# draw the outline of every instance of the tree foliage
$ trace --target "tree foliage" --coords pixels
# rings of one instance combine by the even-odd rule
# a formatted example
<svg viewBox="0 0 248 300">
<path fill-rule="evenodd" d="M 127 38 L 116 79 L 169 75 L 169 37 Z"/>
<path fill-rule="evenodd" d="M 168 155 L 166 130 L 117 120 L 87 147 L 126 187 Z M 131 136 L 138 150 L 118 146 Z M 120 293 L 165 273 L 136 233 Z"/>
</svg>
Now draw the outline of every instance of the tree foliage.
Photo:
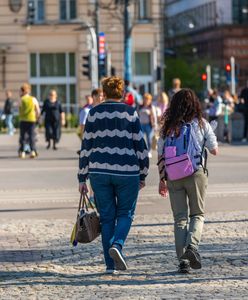
<svg viewBox="0 0 248 300">
<path fill-rule="evenodd" d="M 166 58 L 165 65 L 166 65 L 165 72 L 165 87 L 168 91 L 171 87 L 173 78 L 180 78 L 182 83 L 182 87 L 186 88 L 190 88 L 198 93 L 202 92 L 205 88 L 206 82 L 202 82 L 201 76 L 205 71 L 207 62 L 202 60 L 195 60 L 192 62 L 188 62 L 184 59 L 180 58 Z"/>
</svg>

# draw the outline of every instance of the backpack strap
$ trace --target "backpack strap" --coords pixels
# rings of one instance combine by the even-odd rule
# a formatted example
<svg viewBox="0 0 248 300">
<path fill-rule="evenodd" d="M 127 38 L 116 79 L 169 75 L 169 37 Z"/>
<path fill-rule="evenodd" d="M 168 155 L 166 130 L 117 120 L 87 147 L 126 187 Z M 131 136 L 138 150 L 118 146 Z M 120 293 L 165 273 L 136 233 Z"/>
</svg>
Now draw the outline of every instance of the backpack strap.
<svg viewBox="0 0 248 300">
<path fill-rule="evenodd" d="M 207 161 L 208 157 L 208 153 L 206 149 L 205 150 L 205 145 L 207 140 L 204 136 L 204 139 L 200 154 L 199 157 L 200 155 L 200 163 L 197 164 L 200 165 L 201 165 L 205 174 L 208 176 Z M 191 125 L 195 123 L 196 125 L 195 121 L 192 121 L 192 123 L 190 123 L 192 130 L 194 130 L 193 126 Z M 203 156 L 204 158 L 204 164 L 203 161 Z"/>
<path fill-rule="evenodd" d="M 208 176 L 207 161 L 208 157 L 208 153 L 206 149 L 205 150 L 205 145 L 207 140 L 204 136 L 204 142 L 202 147 L 201 156 L 201 163 L 200 163 L 203 168 L 205 174 Z M 204 165 L 202 162 L 203 154 L 204 156 Z"/>
</svg>

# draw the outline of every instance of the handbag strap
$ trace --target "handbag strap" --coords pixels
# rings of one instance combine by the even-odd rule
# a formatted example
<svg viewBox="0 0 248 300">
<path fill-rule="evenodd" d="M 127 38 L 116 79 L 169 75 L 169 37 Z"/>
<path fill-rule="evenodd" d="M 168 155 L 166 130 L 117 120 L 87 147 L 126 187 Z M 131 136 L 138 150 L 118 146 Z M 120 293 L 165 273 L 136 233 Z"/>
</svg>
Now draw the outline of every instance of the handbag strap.
<svg viewBox="0 0 248 300">
<path fill-rule="evenodd" d="M 87 212 L 88 210 L 88 205 L 89 205 L 91 209 L 95 210 L 95 209 L 90 200 L 87 194 L 88 193 L 82 192 L 80 195 L 79 205 L 78 208 L 78 213 L 82 207 L 82 209 L 86 209 Z"/>
</svg>

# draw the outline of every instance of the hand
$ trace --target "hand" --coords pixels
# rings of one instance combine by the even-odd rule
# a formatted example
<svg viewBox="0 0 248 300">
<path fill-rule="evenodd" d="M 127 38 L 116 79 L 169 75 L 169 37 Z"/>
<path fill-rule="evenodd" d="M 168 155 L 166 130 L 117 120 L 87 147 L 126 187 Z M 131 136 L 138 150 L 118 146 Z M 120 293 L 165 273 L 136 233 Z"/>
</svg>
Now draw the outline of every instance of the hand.
<svg viewBox="0 0 248 300">
<path fill-rule="evenodd" d="M 139 186 L 139 190 L 140 190 L 145 187 L 145 181 L 140 181 Z"/>
<path fill-rule="evenodd" d="M 166 198 L 168 195 L 168 190 L 167 183 L 164 181 L 160 181 L 159 186 L 159 193 L 161 196 Z"/>
<path fill-rule="evenodd" d="M 86 184 L 87 183 L 79 183 L 79 192 L 82 193 L 88 193 L 88 188 Z"/>
</svg>

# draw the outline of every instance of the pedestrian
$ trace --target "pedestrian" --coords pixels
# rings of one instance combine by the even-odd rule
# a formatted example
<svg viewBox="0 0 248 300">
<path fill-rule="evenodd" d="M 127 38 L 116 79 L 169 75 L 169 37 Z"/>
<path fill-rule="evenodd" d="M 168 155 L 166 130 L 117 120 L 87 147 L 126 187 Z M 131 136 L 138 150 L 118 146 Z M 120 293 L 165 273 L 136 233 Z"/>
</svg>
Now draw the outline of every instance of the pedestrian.
<svg viewBox="0 0 248 300">
<path fill-rule="evenodd" d="M 132 93 L 130 92 L 126 92 L 124 97 L 124 101 L 123 102 L 128 105 L 135 108 L 136 106 L 134 97 Z"/>
<path fill-rule="evenodd" d="M 218 122 L 218 119 L 222 112 L 222 102 L 223 102 L 221 97 L 217 89 L 213 89 L 215 90 L 210 90 L 211 95 L 210 93 L 209 96 L 210 96 L 209 105 L 209 112 L 208 110 L 209 118 L 209 122 L 210 122 L 214 120 Z"/>
<path fill-rule="evenodd" d="M 158 122 L 158 124 L 161 120 L 163 115 L 167 109 L 169 105 L 169 99 L 168 95 L 164 92 L 160 92 L 157 99 L 156 106 Z"/>
<path fill-rule="evenodd" d="M 247 86 L 242 90 L 240 95 L 240 99 L 242 106 L 242 111 L 244 118 L 244 126 L 243 137 L 242 142 L 247 142 L 248 126 L 248 80 L 247 82 Z"/>
<path fill-rule="evenodd" d="M 171 88 L 168 92 L 169 98 L 171 100 L 175 93 L 176 93 L 181 90 L 181 80 L 178 78 L 174 78 L 172 82 L 172 90 Z"/>
<path fill-rule="evenodd" d="M 188 273 L 190 268 L 197 269 L 201 269 L 201 260 L 198 249 L 201 238 L 204 221 L 206 188 L 208 180 L 206 168 L 205 146 L 215 156 L 218 152 L 218 146 L 216 137 L 210 125 L 206 120 L 202 118 L 202 113 L 199 101 L 193 91 L 189 89 L 183 89 L 174 95 L 168 108 L 164 116 L 158 144 L 158 166 L 160 178 L 159 187 L 159 192 L 161 196 L 166 197 L 169 191 L 171 206 L 174 218 L 174 230 L 176 251 L 179 262 L 179 273 Z"/>
<path fill-rule="evenodd" d="M 9 135 L 13 135 L 15 130 L 13 123 L 13 106 L 14 102 L 12 98 L 12 92 L 9 90 L 7 90 L 5 94 L 6 94 L 6 98 L 4 106 L 3 113 L 5 116 L 5 122 L 8 132 Z"/>
<path fill-rule="evenodd" d="M 234 100 L 234 99 L 229 90 L 225 90 L 223 96 L 223 106 L 224 124 L 224 129 L 223 133 L 224 141 L 228 143 L 232 142 L 231 141 L 231 134 L 229 128 L 230 116 L 233 112 L 235 107 Z"/>
<path fill-rule="evenodd" d="M 47 143 L 48 143 L 46 148 L 49 149 L 51 145 L 51 139 L 53 142 L 53 150 L 57 150 L 57 146 L 55 145 L 59 142 L 61 135 L 61 125 L 64 126 L 65 124 L 65 114 L 62 107 L 61 103 L 59 102 L 57 98 L 57 94 L 56 90 L 50 90 L 48 99 L 45 100 L 41 113 L 41 115 L 45 114 L 45 135 Z"/>
<path fill-rule="evenodd" d="M 152 95 L 146 92 L 143 96 L 143 105 L 140 107 L 139 112 L 141 127 L 143 132 L 146 137 L 147 145 L 149 153 L 149 158 L 153 157 L 152 156 L 151 148 L 152 144 L 152 140 L 154 135 L 154 133 L 157 128 L 157 118 L 156 109 L 152 102 Z"/>
<path fill-rule="evenodd" d="M 93 89 L 91 95 L 91 96 L 93 100 L 93 106 L 95 106 L 103 102 L 104 100 L 103 92 L 102 89 L 98 88 L 97 89 Z"/>
<path fill-rule="evenodd" d="M 86 100 L 86 105 L 84 102 L 80 111 L 79 116 L 79 122 L 80 130 L 79 135 L 80 139 L 82 139 L 83 133 L 89 111 L 93 108 L 93 100 L 92 96 L 88 95 L 87 94 L 85 98 Z"/>
<path fill-rule="evenodd" d="M 134 84 L 133 87 L 131 83 L 129 80 L 125 80 L 125 93 L 129 95 L 128 98 L 129 98 L 129 102 L 130 104 L 131 94 L 132 96 L 133 105 L 138 111 L 139 109 L 139 108 L 142 104 L 142 97 L 137 90 L 137 88 Z"/>
<path fill-rule="evenodd" d="M 25 158 L 26 154 L 24 149 L 26 137 L 27 137 L 28 142 L 30 149 L 30 158 L 35 158 L 37 155 L 35 136 L 35 126 L 40 114 L 40 109 L 39 104 L 36 98 L 30 95 L 31 89 L 30 85 L 28 83 L 24 83 L 20 89 L 20 95 L 21 99 L 19 107 L 20 130 L 20 143 L 19 154 L 20 158 Z"/>
<path fill-rule="evenodd" d="M 100 216 L 102 238 L 102 242 L 107 273 L 112 273 L 116 270 L 124 270 L 128 268 L 122 253 L 123 247 L 131 226 L 133 219 L 139 190 L 145 186 L 145 179 L 147 175 L 149 166 L 148 153 L 141 129 L 139 119 L 136 111 L 131 107 L 121 102 L 124 91 L 124 81 L 118 77 L 107 77 L 102 82 L 103 90 L 105 101 L 91 109 L 89 112 L 85 128 L 79 162 L 79 171 L 78 175 L 80 192 L 87 192 L 86 180 L 89 178 L 92 187 L 96 196 L 97 206 Z"/>
<path fill-rule="evenodd" d="M 84 106 L 80 113 L 80 139 L 82 139 L 83 133 L 84 130 L 87 117 L 90 110 L 92 108 L 97 105 L 98 105 L 104 101 L 104 98 L 102 89 L 98 88 L 97 89 L 93 89 L 91 93 L 91 96 L 86 96 L 86 100 L 87 104 L 85 105 Z M 94 193 L 89 183 L 88 187 L 89 189 L 89 199 L 91 203 L 91 204 L 94 208 L 96 206 L 95 202 L 95 198 Z M 78 151 L 78 154 L 80 154 L 80 151 Z"/>
</svg>

